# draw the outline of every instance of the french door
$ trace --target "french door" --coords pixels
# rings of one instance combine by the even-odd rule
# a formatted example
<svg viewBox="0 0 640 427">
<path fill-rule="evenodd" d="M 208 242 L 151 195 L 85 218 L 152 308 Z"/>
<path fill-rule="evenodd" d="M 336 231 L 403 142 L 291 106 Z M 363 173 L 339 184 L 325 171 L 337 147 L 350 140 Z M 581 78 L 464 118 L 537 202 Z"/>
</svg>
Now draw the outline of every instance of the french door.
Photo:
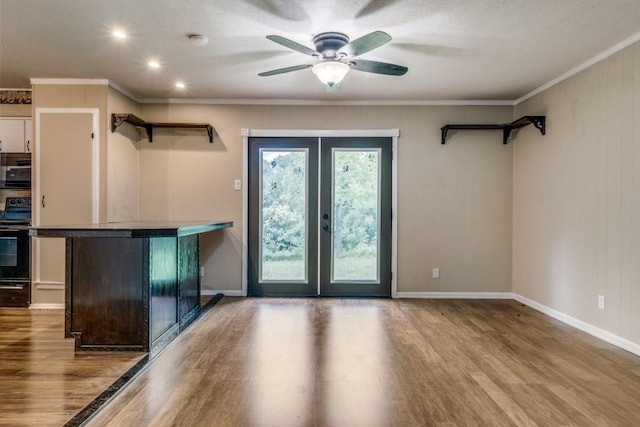
<svg viewBox="0 0 640 427">
<path fill-rule="evenodd" d="M 342 138 L 249 138 L 249 182 L 248 295 L 291 296 L 391 296 L 391 173 L 392 139 L 388 137 Z"/>
</svg>

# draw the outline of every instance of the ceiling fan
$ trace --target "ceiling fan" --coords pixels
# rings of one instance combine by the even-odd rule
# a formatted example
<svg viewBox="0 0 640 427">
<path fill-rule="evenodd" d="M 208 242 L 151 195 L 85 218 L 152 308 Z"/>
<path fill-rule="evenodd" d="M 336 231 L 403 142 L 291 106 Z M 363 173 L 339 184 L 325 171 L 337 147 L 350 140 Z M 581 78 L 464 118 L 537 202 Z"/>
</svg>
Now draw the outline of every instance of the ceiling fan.
<svg viewBox="0 0 640 427">
<path fill-rule="evenodd" d="M 407 67 L 399 65 L 375 61 L 364 60 L 357 57 L 383 45 L 392 39 L 390 35 L 382 31 L 374 31 L 355 40 L 351 41 L 346 34 L 338 32 L 324 32 L 317 35 L 313 38 L 315 50 L 284 37 L 276 35 L 268 35 L 267 38 L 272 41 L 298 52 L 321 60 L 313 64 L 305 64 L 282 68 L 260 73 L 259 76 L 271 76 L 311 68 L 314 74 L 327 86 L 332 87 L 340 82 L 351 69 L 378 74 L 399 76 L 403 75 L 408 71 Z"/>
</svg>

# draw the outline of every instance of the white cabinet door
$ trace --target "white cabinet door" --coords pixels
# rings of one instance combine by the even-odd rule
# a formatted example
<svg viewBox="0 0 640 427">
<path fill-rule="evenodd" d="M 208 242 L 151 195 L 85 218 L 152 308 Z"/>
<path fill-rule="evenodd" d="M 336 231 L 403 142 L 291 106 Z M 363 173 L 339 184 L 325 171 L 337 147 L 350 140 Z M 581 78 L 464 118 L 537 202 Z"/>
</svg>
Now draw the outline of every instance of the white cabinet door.
<svg viewBox="0 0 640 427">
<path fill-rule="evenodd" d="M 32 136 L 33 132 L 32 125 L 32 120 L 30 119 L 25 119 L 24 122 L 24 136 L 25 134 L 24 140 L 25 142 L 24 151 L 29 153 L 32 151 L 33 141 Z"/>
<path fill-rule="evenodd" d="M 25 126 L 24 119 L 10 118 L 0 119 L 0 151 L 5 152 L 25 152 Z"/>
</svg>

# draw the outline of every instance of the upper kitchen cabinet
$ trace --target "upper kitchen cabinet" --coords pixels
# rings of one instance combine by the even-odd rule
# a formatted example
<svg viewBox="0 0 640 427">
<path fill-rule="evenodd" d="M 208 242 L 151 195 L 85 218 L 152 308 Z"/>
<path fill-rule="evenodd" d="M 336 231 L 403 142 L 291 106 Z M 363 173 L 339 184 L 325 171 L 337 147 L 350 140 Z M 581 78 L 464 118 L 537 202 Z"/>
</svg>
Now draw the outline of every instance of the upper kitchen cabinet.
<svg viewBox="0 0 640 427">
<path fill-rule="evenodd" d="M 2 117 L 0 120 L 0 151 L 4 153 L 11 152 L 30 152 L 32 147 L 32 122 L 31 118 L 17 117 Z"/>
</svg>

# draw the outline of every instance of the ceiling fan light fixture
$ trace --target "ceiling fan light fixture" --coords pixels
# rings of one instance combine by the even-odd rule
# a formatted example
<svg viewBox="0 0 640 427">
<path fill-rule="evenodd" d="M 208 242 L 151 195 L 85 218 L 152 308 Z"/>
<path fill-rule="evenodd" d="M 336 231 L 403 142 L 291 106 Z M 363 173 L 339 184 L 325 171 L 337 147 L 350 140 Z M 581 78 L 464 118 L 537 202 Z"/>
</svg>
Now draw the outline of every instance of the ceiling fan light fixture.
<svg viewBox="0 0 640 427">
<path fill-rule="evenodd" d="M 318 78 L 321 82 L 331 87 L 341 82 L 346 75 L 351 70 L 350 66 L 342 62 L 334 60 L 327 60 L 316 64 L 312 67 L 312 71 Z"/>
</svg>

